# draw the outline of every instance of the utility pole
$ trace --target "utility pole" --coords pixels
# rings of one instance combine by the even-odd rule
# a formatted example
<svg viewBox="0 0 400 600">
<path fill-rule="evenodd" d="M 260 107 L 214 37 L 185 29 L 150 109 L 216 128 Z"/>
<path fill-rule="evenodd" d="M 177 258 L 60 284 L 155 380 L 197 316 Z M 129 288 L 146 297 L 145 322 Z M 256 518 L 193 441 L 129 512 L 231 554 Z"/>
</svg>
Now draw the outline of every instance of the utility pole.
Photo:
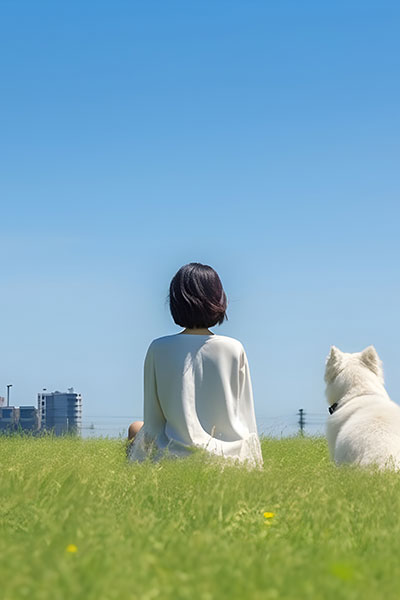
<svg viewBox="0 0 400 600">
<path fill-rule="evenodd" d="M 298 412 L 299 419 L 300 435 L 304 436 L 305 418 L 305 414 L 304 409 L 299 409 L 299 414 Z"/>
<path fill-rule="evenodd" d="M 10 389 L 12 386 L 12 384 L 8 384 L 7 387 L 7 407 L 9 407 L 9 403 Z"/>
</svg>

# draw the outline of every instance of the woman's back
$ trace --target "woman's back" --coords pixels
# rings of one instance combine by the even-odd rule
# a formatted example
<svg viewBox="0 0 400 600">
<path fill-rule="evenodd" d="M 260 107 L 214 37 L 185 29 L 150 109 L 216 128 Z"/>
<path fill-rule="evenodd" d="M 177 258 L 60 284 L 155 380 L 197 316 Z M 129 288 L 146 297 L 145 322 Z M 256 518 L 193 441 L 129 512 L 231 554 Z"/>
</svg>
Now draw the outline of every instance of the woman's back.
<svg viewBox="0 0 400 600">
<path fill-rule="evenodd" d="M 193 446 L 203 448 L 214 454 L 248 461 L 253 464 L 261 464 L 262 460 L 255 419 L 250 374 L 246 355 L 241 343 L 233 338 L 213 334 L 197 335 L 180 333 L 155 339 L 150 345 L 146 355 L 144 373 L 144 426 L 131 448 L 131 459 L 140 459 L 146 456 L 146 440 L 151 440 L 156 453 L 160 454 L 167 449 L 170 454 L 181 456 L 189 454 Z"/>
</svg>

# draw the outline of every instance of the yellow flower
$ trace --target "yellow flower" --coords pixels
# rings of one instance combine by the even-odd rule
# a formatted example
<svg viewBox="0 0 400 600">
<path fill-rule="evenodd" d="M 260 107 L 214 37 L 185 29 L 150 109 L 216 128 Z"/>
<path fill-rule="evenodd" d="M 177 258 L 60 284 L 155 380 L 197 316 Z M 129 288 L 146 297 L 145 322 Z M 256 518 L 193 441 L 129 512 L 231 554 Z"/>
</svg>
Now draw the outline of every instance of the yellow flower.
<svg viewBox="0 0 400 600">
<path fill-rule="evenodd" d="M 77 546 L 74 544 L 68 544 L 66 548 L 66 552 L 71 553 L 76 553 L 78 550 Z"/>
<path fill-rule="evenodd" d="M 275 513 L 271 512 L 264 512 L 264 517 L 267 519 L 272 519 L 275 515 Z"/>
</svg>

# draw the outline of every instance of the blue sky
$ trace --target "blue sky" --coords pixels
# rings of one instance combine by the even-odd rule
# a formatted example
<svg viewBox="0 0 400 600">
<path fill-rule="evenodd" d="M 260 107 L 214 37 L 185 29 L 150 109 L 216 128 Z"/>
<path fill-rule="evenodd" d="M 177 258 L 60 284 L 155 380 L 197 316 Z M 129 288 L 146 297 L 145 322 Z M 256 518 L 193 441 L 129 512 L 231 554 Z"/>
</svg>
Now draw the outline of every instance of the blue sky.
<svg viewBox="0 0 400 600">
<path fill-rule="evenodd" d="M 12 397 L 14 404 L 32 403 L 40 389 L 63 389 L 73 386 L 83 394 L 86 417 L 142 415 L 142 367 L 147 346 L 153 338 L 179 331 L 170 318 L 165 301 L 171 277 L 181 265 L 194 260 L 213 265 L 220 274 L 230 301 L 228 322 L 214 331 L 241 339 L 249 356 L 258 420 L 294 415 L 300 406 L 310 413 L 325 412 L 323 375 L 325 358 L 331 344 L 356 352 L 372 342 L 384 360 L 388 390 L 397 401 L 400 393 L 399 350 L 399 155 L 400 137 L 399 26 L 400 8 L 393 2 L 153 2 L 36 2 L 3 0 L 0 5 L 0 171 L 0 226 L 1 308 L 0 389 L 13 382 Z"/>
</svg>

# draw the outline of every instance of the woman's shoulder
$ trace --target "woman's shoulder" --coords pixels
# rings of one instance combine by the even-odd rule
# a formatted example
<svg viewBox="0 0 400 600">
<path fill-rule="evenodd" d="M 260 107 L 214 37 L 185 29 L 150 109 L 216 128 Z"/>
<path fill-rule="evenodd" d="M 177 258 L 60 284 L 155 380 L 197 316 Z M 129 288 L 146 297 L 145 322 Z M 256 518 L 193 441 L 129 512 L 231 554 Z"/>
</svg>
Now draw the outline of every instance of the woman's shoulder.
<svg viewBox="0 0 400 600">
<path fill-rule="evenodd" d="M 178 344 L 191 344 L 196 345 L 211 344 L 217 344 L 221 346 L 230 348 L 234 351 L 239 352 L 243 352 L 244 350 L 242 343 L 238 339 L 228 336 L 217 334 L 207 335 L 185 334 L 172 334 L 153 339 L 148 348 L 153 350 L 157 348 Z"/>
<path fill-rule="evenodd" d="M 217 334 L 214 336 L 212 336 L 222 344 L 226 345 L 239 350 L 243 350 L 243 346 L 241 342 L 237 339 L 229 336 L 226 336 Z"/>
</svg>

